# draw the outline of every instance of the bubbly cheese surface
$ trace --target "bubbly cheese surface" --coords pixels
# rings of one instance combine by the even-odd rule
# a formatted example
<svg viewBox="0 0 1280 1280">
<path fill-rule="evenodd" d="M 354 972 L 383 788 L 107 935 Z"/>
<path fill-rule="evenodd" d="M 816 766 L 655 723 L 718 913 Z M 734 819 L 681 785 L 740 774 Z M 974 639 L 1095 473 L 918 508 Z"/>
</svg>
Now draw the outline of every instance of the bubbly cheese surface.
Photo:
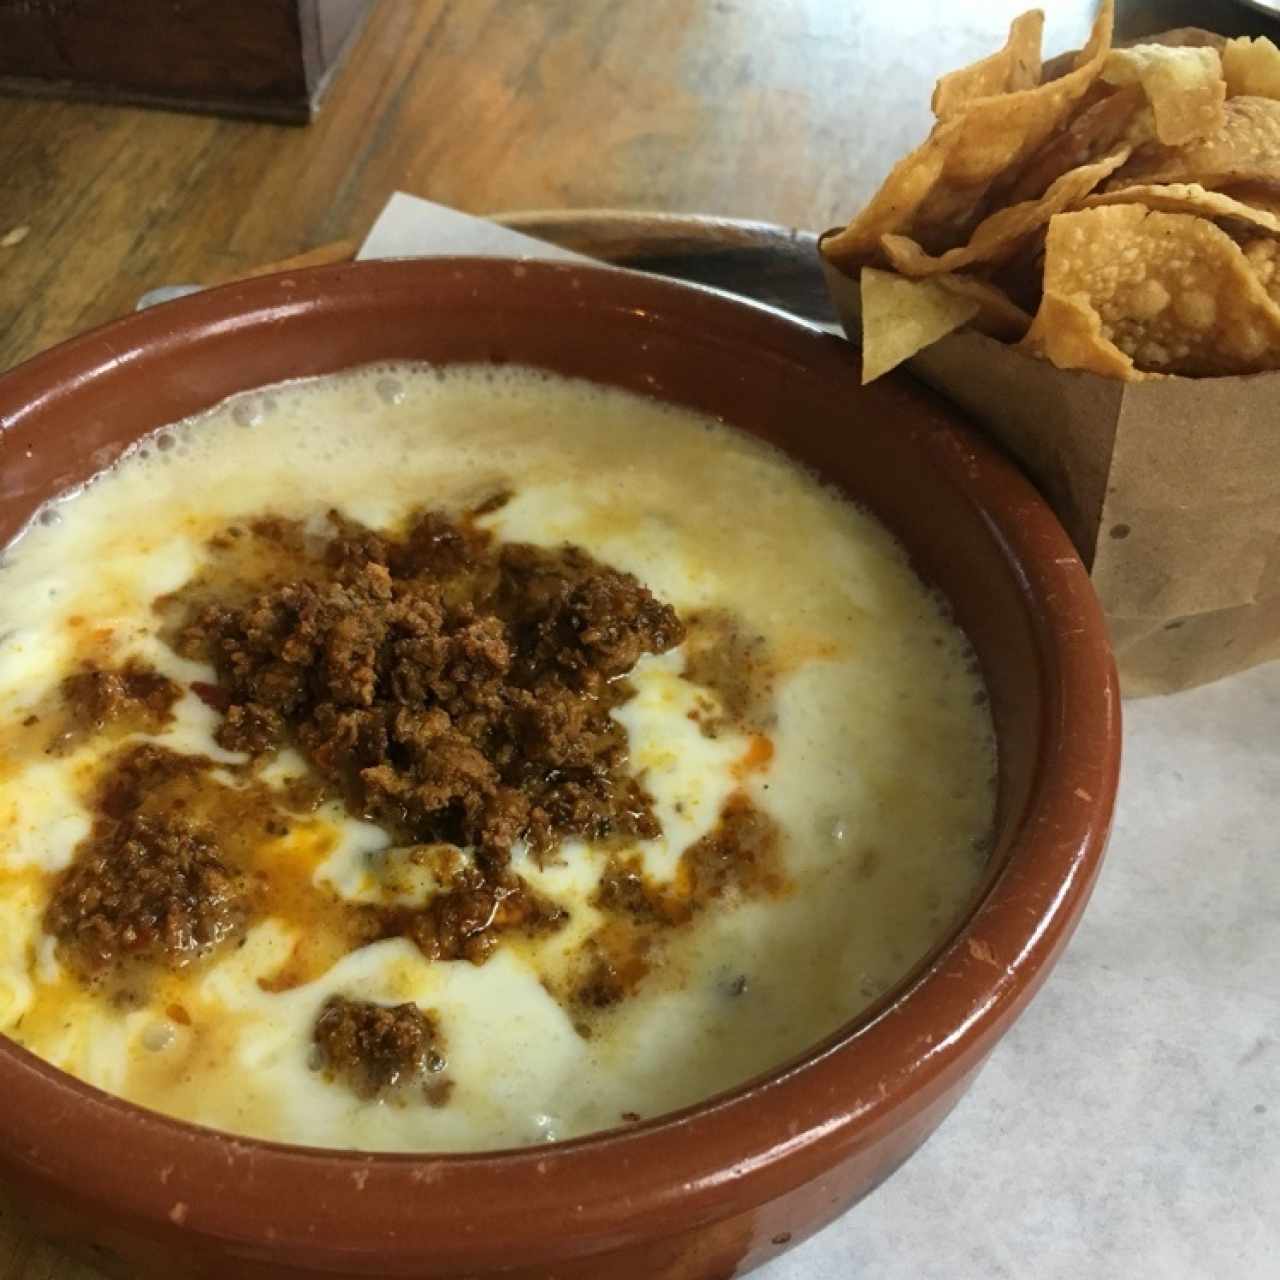
<svg viewBox="0 0 1280 1280">
<path fill-rule="evenodd" d="M 0 1030 L 41 1057 L 100 1088 L 177 1117 L 252 1136 L 344 1149 L 464 1151 L 555 1141 L 657 1115 L 705 1098 L 782 1063 L 842 1025 L 903 977 L 955 924 L 971 899 L 985 863 L 994 805 L 995 749 L 984 693 L 968 643 L 882 526 L 779 454 L 718 423 L 619 392 L 528 370 L 394 365 L 264 389 L 152 435 L 82 491 L 50 506 L 6 552 L 0 572 Z M 214 742 L 218 715 L 190 686 L 216 676 L 168 647 L 153 604 L 197 574 L 214 533 L 264 513 L 317 521 L 331 508 L 380 529 L 425 506 L 459 510 L 501 488 L 514 496 L 480 521 L 498 540 L 583 547 L 604 564 L 632 573 L 678 612 L 723 611 L 751 634 L 773 671 L 763 733 L 704 729 L 726 710 L 688 645 L 642 659 L 630 676 L 633 693 L 614 713 L 662 831 L 629 850 L 653 884 L 671 884 L 683 852 L 711 831 L 732 796 L 745 797 L 778 826 L 785 883 L 776 893 L 721 899 L 664 938 L 650 971 L 629 997 L 585 1029 L 556 994 L 558 980 L 601 917 L 593 902 L 607 852 L 575 839 L 542 864 L 518 847 L 512 862 L 529 884 L 568 909 L 568 924 L 550 935 L 506 940 L 485 963 L 431 961 L 402 936 L 351 949 L 299 986 L 275 981 L 309 928 L 296 912 L 268 905 L 239 946 L 156 981 L 143 1005 L 116 1002 L 69 971 L 43 924 L 49 897 L 92 825 L 88 797 L 108 755 L 121 743 L 90 737 L 51 755 L 28 722 L 78 662 L 141 660 L 183 688 L 159 742 L 234 767 L 245 760 Z M 430 1010 L 446 1041 L 451 1092 L 445 1105 L 359 1098 L 316 1069 L 312 1024 L 333 995 Z M 399 866 L 391 835 L 330 799 L 263 850 L 324 894 L 351 903 L 420 905 L 439 889 L 429 866 Z M 286 750 L 258 774 L 261 784 L 278 788 L 305 771 L 303 759 Z"/>
</svg>

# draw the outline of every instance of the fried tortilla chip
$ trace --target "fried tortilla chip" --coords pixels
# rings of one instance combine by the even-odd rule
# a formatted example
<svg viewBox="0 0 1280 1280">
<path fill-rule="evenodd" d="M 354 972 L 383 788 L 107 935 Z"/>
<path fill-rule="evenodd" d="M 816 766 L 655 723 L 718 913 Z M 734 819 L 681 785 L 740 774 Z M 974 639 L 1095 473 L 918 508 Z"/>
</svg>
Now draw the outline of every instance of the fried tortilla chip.
<svg viewBox="0 0 1280 1280">
<path fill-rule="evenodd" d="M 1106 186 L 1109 191 L 1137 184 L 1195 183 L 1211 189 L 1244 183 L 1265 182 L 1280 183 L 1280 101 L 1262 97 L 1244 96 L 1227 99 L 1224 107 L 1225 121 L 1214 135 L 1179 147 L 1167 147 L 1157 144 L 1140 149 Z"/>
<path fill-rule="evenodd" d="M 1047 235 L 1044 298 L 1023 346 L 1063 368 L 1083 369 L 1111 377 L 1140 378 L 1142 371 L 1199 376 L 1250 373 L 1280 367 L 1280 308 L 1270 296 L 1241 248 L 1213 223 L 1190 214 L 1150 211 L 1140 205 L 1127 204 L 1056 215 Z"/>
<path fill-rule="evenodd" d="M 1090 162 L 1124 144 L 1137 148 L 1156 140 L 1155 117 L 1142 84 L 1135 82 L 1119 89 L 1099 78 L 1074 118 L 1018 173 L 1014 174 L 1000 202 L 1015 203 L 1040 196 L 1061 174 Z M 1147 37 L 1142 43 L 1176 49 L 1220 49 L 1227 43 L 1223 37 L 1198 28 L 1180 28 Z M 1068 69 L 1062 59 L 1075 55 L 1062 55 L 1045 66 L 1045 78 Z"/>
<path fill-rule="evenodd" d="M 993 181 L 1011 166 L 1023 164 L 1065 123 L 1097 77 L 1110 50 L 1115 0 L 1103 0 L 1090 40 L 1074 69 L 1059 79 L 1021 91 L 971 99 L 949 118 L 939 121 L 927 141 L 897 164 L 879 191 L 843 232 L 823 239 L 822 250 L 835 265 L 847 267 L 875 260 L 882 235 L 898 233 L 910 236 L 932 253 L 961 244 L 979 217 L 984 197 Z"/>
<path fill-rule="evenodd" d="M 1256 209 L 1266 211 L 1280 218 L 1280 186 L 1263 183 L 1243 183 L 1221 187 L 1221 192 L 1232 199 Z"/>
<path fill-rule="evenodd" d="M 1117 48 L 1125 48 L 1137 43 L 1165 45 L 1171 47 L 1211 47 L 1221 51 L 1226 43 L 1226 37 L 1202 28 L 1192 27 L 1181 27 L 1143 36 L 1140 41 L 1132 40 L 1117 44 Z M 1059 77 L 1072 69 L 1077 53 L 1067 52 L 1056 56 L 1043 64 L 1041 80 L 1045 82 Z"/>
<path fill-rule="evenodd" d="M 1001 50 L 976 63 L 943 76 L 936 84 L 931 103 L 933 113 L 939 120 L 949 118 L 973 99 L 1030 89 L 1039 83 L 1041 67 L 1041 39 L 1045 16 L 1041 10 L 1031 10 L 1013 19 L 1006 44 Z"/>
<path fill-rule="evenodd" d="M 1046 292 L 1022 346 L 1033 355 L 1049 360 L 1059 368 L 1082 371 L 1113 379 L 1140 380 L 1144 376 L 1135 367 L 1131 358 L 1118 348 L 1104 332 L 1102 317 L 1090 304 L 1086 296 L 1070 297 Z"/>
<path fill-rule="evenodd" d="M 939 339 L 959 328 L 975 316 L 980 308 L 979 302 L 952 292 L 932 281 L 912 281 L 891 273 L 863 267 L 860 280 L 862 333 L 862 383 L 869 383 Z"/>
<path fill-rule="evenodd" d="M 1255 276 L 1271 298 L 1280 306 L 1280 240 L 1268 237 L 1247 242 L 1242 246 L 1242 250 L 1249 265 Z"/>
<path fill-rule="evenodd" d="M 1252 96 L 1280 99 L 1280 49 L 1270 40 L 1264 37 L 1254 39 L 1240 37 L 1227 41 L 1222 51 L 1222 67 L 1229 97 Z"/>
<path fill-rule="evenodd" d="M 956 271 L 979 264 L 998 265 L 1013 259 L 1034 234 L 1055 214 L 1075 205 L 1128 159 L 1129 149 L 1125 147 L 1095 163 L 1071 170 L 1057 179 L 1043 197 L 1004 208 L 991 215 L 976 228 L 968 244 L 936 256 L 929 255 L 914 241 L 905 236 L 889 235 L 882 237 L 881 246 L 891 265 L 902 274 L 917 277 Z"/>
<path fill-rule="evenodd" d="M 993 185 L 993 197 L 1003 206 L 1040 198 L 1064 174 L 1093 162 L 1124 144 L 1134 148 L 1154 139 L 1154 120 L 1143 90 L 1137 85 L 1117 90 L 1099 83 L 1095 88 L 1096 99 L 1087 105 L 1020 170 L 1013 172 L 999 195 L 995 194 L 1002 184 Z"/>
<path fill-rule="evenodd" d="M 881 235 L 912 227 L 916 213 L 928 194 L 941 180 L 947 156 L 960 134 L 961 120 L 951 119 L 936 126 L 924 144 L 897 164 L 868 204 L 843 231 L 824 237 L 820 244 L 823 254 L 836 265 L 848 268 L 875 259 Z"/>
<path fill-rule="evenodd" d="M 1085 208 L 1131 203 L 1140 204 L 1150 209 L 1166 212 L 1195 214 L 1221 224 L 1229 231 L 1246 234 L 1262 230 L 1280 236 L 1280 217 L 1264 209 L 1249 205 L 1221 192 L 1207 190 L 1196 184 L 1169 184 L 1165 185 L 1142 185 L 1086 197 L 1079 203 Z"/>
<path fill-rule="evenodd" d="M 1139 85 L 1147 96 L 1153 111 L 1156 137 L 1162 144 L 1176 146 L 1209 136 L 1223 127 L 1226 88 L 1220 56 L 1215 49 L 1200 47 L 1173 47 L 1156 44 L 1140 44 L 1128 48 L 1111 50 L 1101 73 L 1101 80 L 1118 87 Z"/>
</svg>

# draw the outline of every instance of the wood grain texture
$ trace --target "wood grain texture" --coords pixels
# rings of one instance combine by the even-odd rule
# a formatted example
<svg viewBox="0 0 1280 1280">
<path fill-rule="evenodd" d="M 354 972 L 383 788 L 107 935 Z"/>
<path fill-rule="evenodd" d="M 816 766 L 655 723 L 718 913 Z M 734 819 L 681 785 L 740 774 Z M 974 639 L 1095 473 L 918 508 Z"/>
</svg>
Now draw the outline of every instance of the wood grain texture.
<svg viewBox="0 0 1280 1280">
<path fill-rule="evenodd" d="M 38 1239 L 24 1224 L 4 1192 L 0 1192 L 0 1276 L 5 1280 L 103 1280 L 103 1272 L 88 1263 L 72 1258 L 61 1246 Z"/>
<path fill-rule="evenodd" d="M 248 270 L 199 283 L 218 284 L 237 279 L 246 279 L 280 272 L 332 264 L 353 260 L 359 246 L 355 240 L 343 239 L 324 244 L 286 258 L 257 265 Z"/>
<path fill-rule="evenodd" d="M 344 43 L 373 0 L 173 0 L 163 5 L 151 0 L 0 0 L 0 85 L 17 94 L 175 105 L 190 109 L 306 122 L 311 115 L 313 100 Z"/>
<path fill-rule="evenodd" d="M 732 0 L 381 0 L 317 120 L 305 130 L 75 103 L 0 100 L 0 239 L 14 226 L 32 227 L 22 244 L 0 251 L 0 368 L 129 308 L 137 294 L 167 281 L 224 277 L 334 239 L 361 237 L 392 190 L 400 188 L 474 212 L 553 207 L 620 207 L 719 213 L 817 229 L 848 216 L 901 150 L 925 130 L 931 78 L 945 65 L 980 53 L 996 39 L 1020 0 L 986 0 L 980 17 L 958 17 L 944 49 L 929 46 L 933 6 L 925 0 L 901 0 L 893 6 L 801 0 L 778 5 Z M 1092 0 L 1063 0 L 1076 17 L 1059 24 L 1059 42 L 1078 41 Z"/>
<path fill-rule="evenodd" d="M 77 4 L 45 0 L 36 4 L 0 5 L 0 69 L 7 75 L 32 75 L 52 79 L 95 82 L 160 93 L 288 98 L 306 97 L 298 0 L 190 0 L 174 5 L 156 5 L 150 0 L 79 0 Z"/>
<path fill-rule="evenodd" d="M 20 242 L 0 249 L 0 369 L 132 308 L 137 296 L 160 283 L 220 282 L 339 240 L 358 242 L 393 189 L 403 189 L 474 212 L 526 209 L 631 209 L 708 212 L 815 230 L 846 219 L 877 185 L 895 158 L 927 131 L 929 93 L 936 74 L 993 49 L 1024 0 L 985 0 L 940 7 L 931 0 L 787 0 L 381 0 L 317 121 L 306 130 L 88 104 L 0 99 L 0 242 L 15 228 L 30 228 Z M 515 226 L 601 256 L 659 261 L 656 243 L 686 255 L 701 233 L 660 219 L 639 236 L 633 222 L 569 219 L 547 212 Z M 1188 24 L 1277 36 L 1278 25 L 1228 0 L 1120 0 L 1120 30 L 1128 36 Z M 94 1280 L 96 1273 L 32 1238 L 0 1195 L 0 1280 Z M 1094 0 L 1054 0 L 1045 43 L 1050 51 L 1080 43 Z M 752 237 L 719 229 L 721 251 L 751 252 Z"/>
<path fill-rule="evenodd" d="M 337 238 L 361 238 L 390 192 L 398 187 L 472 212 L 555 207 L 620 208 L 724 214 L 819 230 L 849 217 L 900 154 L 927 130 L 929 91 L 938 72 L 991 50 L 1024 0 L 989 0 L 939 8 L 930 0 L 790 0 L 784 5 L 728 0 L 381 0 L 316 121 L 304 130 L 85 103 L 0 99 L 0 239 L 17 226 L 31 229 L 19 245 L 0 249 L 0 369 L 125 310 L 147 288 L 175 280 L 224 278 Z M 1121 0 L 1121 28 L 1133 33 L 1195 21 L 1226 30 L 1276 31 L 1277 25 L 1229 0 Z M 1053 50 L 1080 43 L 1094 0 L 1057 0 L 1050 10 L 1045 46 Z"/>
<path fill-rule="evenodd" d="M 899 155 L 928 128 L 928 93 L 938 72 L 992 49 L 1024 0 L 992 0 L 948 7 L 941 26 L 932 0 L 790 0 L 786 5 L 730 0 L 381 0 L 317 120 L 305 130 L 82 103 L 0 99 L 0 241 L 15 227 L 31 228 L 19 245 L 0 249 L 0 369 L 126 310 L 145 289 L 171 281 L 224 278 L 337 238 L 361 238 L 392 189 L 400 188 L 474 212 L 535 208 L 604 207 L 726 214 L 818 230 L 849 217 Z M 1228 0 L 1121 0 L 1122 28 L 1134 33 L 1195 21 L 1225 29 L 1276 30 L 1276 24 Z M 1045 45 L 1053 50 L 1080 43 L 1094 0 L 1058 0 L 1051 8 Z"/>
</svg>

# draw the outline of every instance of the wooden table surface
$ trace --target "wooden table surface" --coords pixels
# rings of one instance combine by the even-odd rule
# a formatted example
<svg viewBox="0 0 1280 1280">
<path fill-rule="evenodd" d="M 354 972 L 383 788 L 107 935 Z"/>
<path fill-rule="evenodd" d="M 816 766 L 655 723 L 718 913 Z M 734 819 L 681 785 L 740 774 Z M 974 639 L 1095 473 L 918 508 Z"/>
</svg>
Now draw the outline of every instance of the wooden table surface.
<svg viewBox="0 0 1280 1280">
<path fill-rule="evenodd" d="M 894 159 L 927 131 L 929 91 L 936 74 L 994 49 L 1023 0 L 971 0 L 943 7 L 930 0 L 536 0 L 382 0 L 314 124 L 303 129 L 78 103 L 0 99 L 0 369 L 131 308 L 139 293 L 165 282 L 217 282 L 332 239 L 362 237 L 391 191 L 399 188 L 474 212 L 540 208 L 613 207 L 715 213 L 820 229 L 846 219 L 875 187 Z M 1119 0 L 1123 36 L 1194 23 L 1223 31 L 1277 34 L 1276 24 L 1231 0 Z M 91 1272 L 28 1236 L 0 1201 L 0 1280 L 90 1280 Z M 1046 49 L 1078 46 L 1092 16 L 1093 0 L 1050 2 Z"/>
<path fill-rule="evenodd" d="M 718 213 L 820 229 L 849 217 L 898 155 L 927 130 L 929 89 L 937 73 L 995 48 L 1022 0 L 973 0 L 941 8 L 950 15 L 939 25 L 933 0 L 790 0 L 782 5 L 743 0 L 382 0 L 314 124 L 304 129 L 81 103 L 0 100 L 0 369 L 129 309 L 140 292 L 166 281 L 214 282 L 329 240 L 362 236 L 390 192 L 398 187 L 470 211 L 609 206 Z M 1265 29 L 1268 20 L 1228 0 L 1121 0 L 1121 28 L 1133 33 L 1197 20 L 1224 30 Z M 1056 0 L 1046 29 L 1048 50 L 1077 45 L 1088 26 L 1094 0 Z"/>
</svg>

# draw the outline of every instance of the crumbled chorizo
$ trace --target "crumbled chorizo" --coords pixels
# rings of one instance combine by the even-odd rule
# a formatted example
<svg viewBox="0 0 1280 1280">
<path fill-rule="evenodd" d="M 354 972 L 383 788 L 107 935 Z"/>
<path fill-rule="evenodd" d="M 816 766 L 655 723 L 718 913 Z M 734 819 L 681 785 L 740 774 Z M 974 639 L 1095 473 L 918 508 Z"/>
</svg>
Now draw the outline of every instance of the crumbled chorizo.
<svg viewBox="0 0 1280 1280">
<path fill-rule="evenodd" d="M 365 1100 L 410 1087 L 441 1071 L 445 1064 L 436 1022 L 413 1002 L 390 1006 L 333 995 L 326 1001 L 314 1024 L 313 1037 L 318 1053 L 319 1066 L 331 1080 L 340 1081 Z"/>
<path fill-rule="evenodd" d="M 262 755 L 292 737 L 324 778 L 346 790 L 358 811 L 416 841 L 473 845 L 498 866 L 520 838 L 544 852 L 566 836 L 657 835 L 647 796 L 625 771 L 627 739 L 609 712 L 628 694 L 622 678 L 643 654 L 665 651 L 683 639 L 678 616 L 631 576 L 602 566 L 579 548 L 548 550 L 516 543 L 494 548 L 487 533 L 471 524 L 428 511 L 398 540 L 334 515 L 334 537 L 303 574 L 234 603 L 208 599 L 179 634 L 180 651 L 212 661 L 229 697 L 217 738 L 223 747 Z M 258 523 L 277 543 L 302 545 L 287 529 Z"/>
<path fill-rule="evenodd" d="M 323 797 L 338 796 L 412 845 L 400 860 L 430 859 L 436 891 L 414 906 L 327 902 L 318 910 L 338 942 L 298 947 L 263 989 L 284 990 L 312 979 L 347 948 L 404 936 L 430 960 L 484 962 L 507 931 L 535 934 L 560 928 L 568 914 L 515 873 L 508 856 L 521 840 L 545 857 L 564 839 L 654 838 L 662 833 L 648 796 L 627 768 L 627 735 L 611 713 L 631 692 L 626 677 L 643 654 L 664 652 L 686 637 L 681 619 L 631 576 L 603 566 L 578 547 L 497 546 L 475 523 L 428 512 L 397 537 L 333 515 L 327 540 L 299 522 L 267 517 L 228 534 L 202 577 L 156 606 L 169 618 L 177 651 L 213 665 L 219 683 L 191 687 L 220 717 L 218 743 L 253 759 L 226 767 L 149 742 L 121 746 L 97 789 L 95 826 L 57 888 L 45 920 L 71 969 L 90 981 L 134 961 L 180 969 L 239 936 L 279 882 L 280 868 L 257 857 L 263 833 L 276 839 Z M 774 824 L 737 794 L 712 832 L 686 850 L 671 884 L 648 883 L 639 859 L 611 862 L 592 903 L 605 917 L 582 945 L 565 1001 L 584 1016 L 606 1010 L 630 994 L 658 960 L 663 932 L 685 924 L 714 900 L 781 890 Z M 334 998 L 317 1019 L 314 1038 L 325 1069 L 366 1098 L 429 1074 L 439 1060 L 434 1023 L 413 1005 L 394 1008 Z M 690 636 L 691 662 L 720 694 L 729 718 L 759 717 L 767 695 L 767 663 L 725 617 L 700 618 Z M 123 685 L 124 673 L 85 672 L 63 691 L 86 724 L 112 720 L 127 697 L 156 709 L 172 691 Z M 262 757 L 284 746 L 298 747 L 313 768 L 281 792 L 254 778 Z M 423 1087 L 428 1101 L 445 1101 L 451 1084 L 438 1075 Z"/>
<path fill-rule="evenodd" d="M 58 940 L 60 956 L 79 974 L 91 979 L 136 959 L 178 970 L 219 947 L 240 932 L 248 918 L 251 893 L 248 878 L 228 865 L 219 855 L 207 834 L 178 821 L 158 822 L 135 817 L 122 823 L 106 821 L 80 851 L 57 885 L 46 912 L 45 929 Z"/>
<path fill-rule="evenodd" d="M 117 669 L 90 662 L 63 680 L 59 689 L 62 715 L 60 726 L 50 747 L 51 752 L 61 753 L 88 736 L 110 728 L 114 733 L 158 732 L 169 722 L 174 704 L 182 694 L 176 683 L 133 657 Z"/>
</svg>

